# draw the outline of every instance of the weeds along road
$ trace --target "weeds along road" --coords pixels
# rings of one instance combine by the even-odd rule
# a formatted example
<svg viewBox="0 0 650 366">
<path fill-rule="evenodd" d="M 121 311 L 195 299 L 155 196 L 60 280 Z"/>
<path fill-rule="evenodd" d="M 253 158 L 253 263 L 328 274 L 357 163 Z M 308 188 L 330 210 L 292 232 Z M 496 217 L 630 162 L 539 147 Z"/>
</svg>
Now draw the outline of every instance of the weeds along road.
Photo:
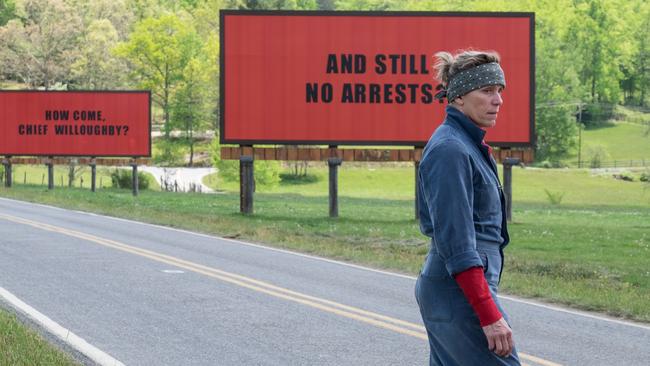
<svg viewBox="0 0 650 366">
<path fill-rule="evenodd" d="M 245 243 L 117 219 L 4 199 L 0 199 L 0 286 L 53 321 L 102 351 L 127 365 L 425 365 L 428 361 L 428 345 L 413 293 L 414 278 L 359 267 Z M 650 358 L 650 327 L 559 310 L 506 297 L 501 300 L 512 318 L 518 348 L 524 365 L 645 365 Z"/>
</svg>

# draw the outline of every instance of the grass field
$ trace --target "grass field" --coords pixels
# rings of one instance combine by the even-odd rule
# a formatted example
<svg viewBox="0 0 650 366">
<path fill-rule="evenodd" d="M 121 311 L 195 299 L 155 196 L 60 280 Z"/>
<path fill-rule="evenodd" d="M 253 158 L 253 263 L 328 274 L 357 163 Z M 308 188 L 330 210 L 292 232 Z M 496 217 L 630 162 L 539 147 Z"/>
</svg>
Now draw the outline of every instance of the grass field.
<svg viewBox="0 0 650 366">
<path fill-rule="evenodd" d="M 68 356 L 62 352 L 55 349 L 39 335 L 19 322 L 14 315 L 0 309 L 0 365 L 23 366 L 46 365 L 68 366 L 79 365 Z"/>
<path fill-rule="evenodd" d="M 581 157 L 582 162 L 588 161 L 595 151 L 604 150 L 605 154 L 603 160 L 610 162 L 617 161 L 621 167 L 631 160 L 645 160 L 650 167 L 650 113 L 644 113 L 631 108 L 616 106 L 614 118 L 603 124 L 587 127 L 582 130 Z M 578 159 L 578 151 L 577 146 L 570 156 L 564 159 L 564 163 L 576 164 Z"/>
<path fill-rule="evenodd" d="M 255 197 L 255 215 L 240 216 L 238 188 L 234 183 L 216 184 L 224 193 L 210 195 L 182 194 L 148 191 L 135 198 L 128 191 L 105 189 L 95 194 L 79 189 L 57 189 L 49 192 L 41 187 L 19 185 L 11 189 L 0 189 L 0 195 L 129 218 L 253 241 L 416 275 L 429 247 L 427 241 L 419 232 L 414 216 L 413 199 L 414 174 L 412 166 L 382 167 L 372 164 L 343 165 L 340 170 L 340 218 L 331 220 L 328 215 L 326 167 L 309 168 L 320 179 L 315 183 L 258 188 Z M 644 183 L 619 181 L 606 174 L 592 175 L 589 171 L 524 169 L 516 168 L 514 172 L 514 221 L 510 226 L 512 241 L 506 252 L 507 264 L 501 288 L 509 293 L 533 297 L 643 321 L 650 321 L 650 190 Z M 561 204 L 551 204 L 547 192 L 562 194 Z"/>
</svg>

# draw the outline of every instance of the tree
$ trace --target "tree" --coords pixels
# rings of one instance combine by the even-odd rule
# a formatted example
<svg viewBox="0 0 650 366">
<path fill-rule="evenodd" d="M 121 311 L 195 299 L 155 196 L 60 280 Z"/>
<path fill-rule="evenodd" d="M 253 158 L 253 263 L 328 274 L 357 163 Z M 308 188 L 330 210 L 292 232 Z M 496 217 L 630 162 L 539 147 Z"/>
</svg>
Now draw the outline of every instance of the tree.
<svg viewBox="0 0 650 366">
<path fill-rule="evenodd" d="M 592 103 L 601 102 L 618 103 L 620 95 L 620 89 L 619 80 L 623 77 L 620 70 L 621 46 L 620 25 L 615 18 L 617 10 L 613 3 L 600 0 L 591 0 L 589 1 L 577 1 L 576 15 L 573 19 L 570 32 L 571 36 L 566 41 L 572 45 L 574 56 L 580 61 L 580 81 L 586 87 L 586 91 Z"/>
<path fill-rule="evenodd" d="M 114 51 L 118 56 L 123 57 L 131 66 L 133 77 L 139 81 L 140 87 L 147 89 L 151 89 L 154 100 L 163 110 L 164 117 L 164 129 L 165 137 L 169 138 L 171 129 L 170 120 L 170 104 L 173 90 L 182 79 L 184 70 L 190 60 L 196 56 L 200 49 L 200 42 L 194 30 L 189 22 L 183 22 L 178 16 L 171 14 L 166 14 L 156 18 L 147 18 L 138 23 L 126 42 L 119 44 Z"/>
<path fill-rule="evenodd" d="M 111 54 L 110 50 L 114 48 L 118 41 L 118 34 L 111 22 L 107 19 L 102 19 L 91 22 L 86 32 L 83 43 L 86 46 L 80 49 L 80 56 L 77 60 L 71 67 L 71 75 L 73 80 L 73 87 L 84 89 L 112 89 L 121 86 L 128 70 L 123 60 L 115 57 Z"/>
<path fill-rule="evenodd" d="M 319 8 L 316 0 L 236 0 L 232 1 L 232 5 L 241 9 L 260 10 L 266 9 L 289 10 L 301 9 L 304 10 L 315 10 Z"/>
<path fill-rule="evenodd" d="M 13 0 L 2 0 L 0 3 L 0 26 L 4 26 L 7 22 L 15 17 L 16 8 Z"/>
<path fill-rule="evenodd" d="M 78 58 L 79 31 L 81 27 L 81 19 L 63 0 L 25 0 L 18 11 L 21 19 L 12 19 L 5 26 L 0 28 L 0 48 L 4 50 L 0 55 L 0 63 L 4 76 L 20 80 L 33 88 L 41 87 L 49 90 L 58 83 L 64 86 L 68 80 L 70 72 L 70 65 Z"/>
<path fill-rule="evenodd" d="M 183 79 L 180 83 L 174 95 L 173 110 L 172 116 L 175 126 L 180 127 L 184 134 L 183 139 L 190 150 L 189 166 L 193 166 L 194 148 L 195 143 L 194 134 L 197 130 L 204 128 L 208 125 L 209 105 L 206 98 L 207 94 L 207 90 L 206 85 L 209 79 L 201 68 L 200 62 L 196 59 L 191 59 L 185 67 L 183 74 Z"/>
</svg>

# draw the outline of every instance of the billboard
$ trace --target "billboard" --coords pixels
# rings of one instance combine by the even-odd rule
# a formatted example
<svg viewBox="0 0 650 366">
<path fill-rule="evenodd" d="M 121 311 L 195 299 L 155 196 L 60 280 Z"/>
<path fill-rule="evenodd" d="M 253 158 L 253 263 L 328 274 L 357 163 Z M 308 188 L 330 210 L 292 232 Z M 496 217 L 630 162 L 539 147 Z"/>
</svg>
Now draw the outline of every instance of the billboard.
<svg viewBox="0 0 650 366">
<path fill-rule="evenodd" d="M 534 13 L 447 13 L 425 12 L 325 12 L 249 11 L 221 10 L 221 95 L 221 142 L 246 145 L 263 143 L 280 144 L 371 145 L 424 145 L 444 117 L 444 105 L 434 99 L 437 84 L 432 69 L 435 52 L 472 48 L 497 51 L 501 56 L 507 82 L 497 126 L 489 130 L 486 139 L 496 146 L 532 146 L 534 138 Z"/>
<path fill-rule="evenodd" d="M 151 157 L 151 100 L 149 91 L 0 91 L 0 155 L 55 156 L 88 156 L 93 157 L 108 156 Z"/>
</svg>

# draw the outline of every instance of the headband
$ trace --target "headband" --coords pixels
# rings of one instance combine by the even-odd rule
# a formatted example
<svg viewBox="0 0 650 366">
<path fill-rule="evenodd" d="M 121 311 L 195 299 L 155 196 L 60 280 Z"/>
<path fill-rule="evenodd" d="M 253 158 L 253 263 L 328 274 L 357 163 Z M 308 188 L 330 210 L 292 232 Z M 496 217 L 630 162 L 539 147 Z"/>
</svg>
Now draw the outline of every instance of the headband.
<svg viewBox="0 0 650 366">
<path fill-rule="evenodd" d="M 494 62 L 479 65 L 462 71 L 454 75 L 449 81 L 446 90 L 441 83 L 436 89 L 440 91 L 434 96 L 442 103 L 446 96 L 449 103 L 458 97 L 462 96 L 472 91 L 486 86 L 495 85 L 499 85 L 506 86 L 504 73 L 499 64 Z"/>
</svg>

